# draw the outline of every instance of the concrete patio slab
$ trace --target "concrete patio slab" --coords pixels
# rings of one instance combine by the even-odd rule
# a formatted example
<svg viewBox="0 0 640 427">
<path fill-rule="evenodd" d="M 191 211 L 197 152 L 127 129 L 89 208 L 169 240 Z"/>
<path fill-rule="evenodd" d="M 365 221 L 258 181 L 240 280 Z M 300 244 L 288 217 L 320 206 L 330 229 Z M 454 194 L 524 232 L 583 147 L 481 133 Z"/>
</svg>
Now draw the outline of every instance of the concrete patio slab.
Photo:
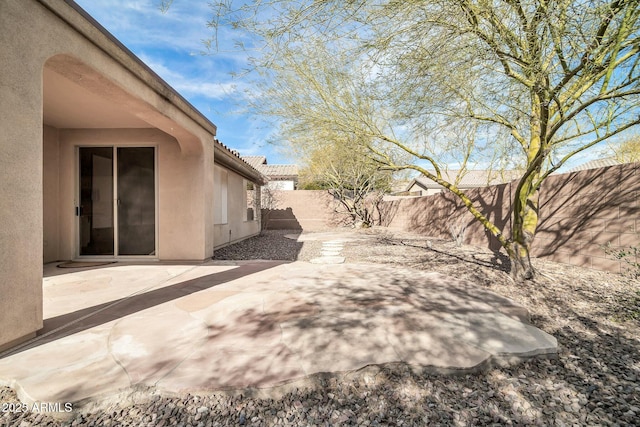
<svg viewBox="0 0 640 427">
<path fill-rule="evenodd" d="M 440 274 L 368 264 L 343 264 L 323 265 L 301 262 L 238 261 L 234 263 L 212 261 L 198 265 L 119 264 L 79 271 L 45 266 L 45 327 L 37 338 L 0 356 L 0 385 L 13 386 L 25 402 L 72 403 L 111 393 L 122 393 L 141 385 L 168 392 L 200 392 L 247 388 L 267 388 L 305 379 L 316 373 L 355 371 L 369 365 L 402 362 L 418 369 L 462 372 L 481 368 L 494 361 L 556 353 L 556 339 L 527 323 L 527 311 L 507 299 L 472 285 Z"/>
<path fill-rule="evenodd" d="M 166 375 L 198 348 L 199 343 L 206 338 L 208 333 L 207 326 L 204 322 L 189 315 L 188 312 L 180 311 L 167 307 L 163 310 L 156 307 L 143 314 L 128 316 L 116 322 L 109 335 L 109 351 L 115 360 L 128 375 L 131 384 L 153 384 Z M 167 343 L 171 343 L 170 352 L 167 347 Z"/>
<path fill-rule="evenodd" d="M 297 357 L 283 344 L 250 351 L 242 351 L 232 347 L 222 347 L 217 345 L 214 340 L 208 340 L 194 353 L 165 377 L 157 383 L 158 389 L 169 392 L 209 392 L 213 390 L 233 390 L 247 388 L 273 387 L 283 383 L 283 379 L 303 378 L 307 375 L 302 369 Z"/>
<path fill-rule="evenodd" d="M 491 354 L 480 348 L 448 336 L 441 331 L 433 330 L 395 331 L 388 335 L 389 344 L 395 349 L 401 361 L 414 366 L 428 366 L 437 371 L 443 371 L 471 369 L 480 365 L 491 358 Z"/>
<path fill-rule="evenodd" d="M 323 372 L 346 371 L 356 370 L 370 364 L 381 364 L 386 362 L 399 360 L 398 355 L 387 341 L 385 331 L 374 322 L 368 322 L 364 319 L 351 319 L 321 315 L 288 321 L 281 324 L 283 340 L 291 351 L 300 358 L 302 367 L 308 375 Z"/>
</svg>

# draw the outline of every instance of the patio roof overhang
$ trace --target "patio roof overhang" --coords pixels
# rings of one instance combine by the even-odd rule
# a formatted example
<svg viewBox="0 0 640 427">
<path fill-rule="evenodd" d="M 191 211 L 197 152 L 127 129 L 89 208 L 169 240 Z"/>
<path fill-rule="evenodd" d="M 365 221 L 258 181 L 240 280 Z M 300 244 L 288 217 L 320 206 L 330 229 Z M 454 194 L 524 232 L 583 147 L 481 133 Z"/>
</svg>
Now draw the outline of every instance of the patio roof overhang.
<svg viewBox="0 0 640 427">
<path fill-rule="evenodd" d="M 217 131 L 216 126 L 209 120 L 72 0 L 64 0 L 65 7 L 61 7 L 60 2 L 49 0 L 37 0 L 43 5 L 92 43 L 101 52 L 117 63 L 119 71 L 103 71 L 98 62 L 86 62 L 71 55 L 63 54 L 54 56 L 46 62 L 43 72 L 43 123 L 60 128 L 156 128 L 176 138 L 185 152 L 191 154 L 201 154 L 203 144 L 212 143 Z M 212 137 L 203 141 L 203 133 L 208 134 Z M 131 90 L 134 85 L 137 89 Z"/>
</svg>

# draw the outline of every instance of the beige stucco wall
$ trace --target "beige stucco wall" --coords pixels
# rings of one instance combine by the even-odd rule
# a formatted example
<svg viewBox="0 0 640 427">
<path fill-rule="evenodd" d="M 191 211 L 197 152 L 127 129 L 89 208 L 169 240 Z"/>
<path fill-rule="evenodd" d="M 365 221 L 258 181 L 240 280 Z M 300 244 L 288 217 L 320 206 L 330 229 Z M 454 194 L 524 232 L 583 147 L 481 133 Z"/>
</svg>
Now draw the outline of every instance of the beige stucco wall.
<svg viewBox="0 0 640 427">
<path fill-rule="evenodd" d="M 260 233 L 260 225 L 257 212 L 254 215 L 254 221 L 246 221 L 246 213 L 247 203 L 251 203 L 246 196 L 246 182 L 240 175 L 228 170 L 227 224 L 216 224 L 214 227 L 214 242 L 215 248 L 223 247 L 231 243 L 237 242 Z M 236 197 L 239 195 L 243 195 L 243 197 Z"/>
<path fill-rule="evenodd" d="M 77 256 L 77 231 L 76 218 L 73 213 L 77 204 L 77 146 L 156 146 L 158 221 L 158 258 L 162 260 L 199 260 L 212 256 L 211 245 L 202 224 L 202 216 L 197 213 L 204 211 L 203 199 L 198 192 L 184 190 L 202 187 L 201 179 L 204 174 L 203 163 L 197 156 L 182 156 L 178 142 L 172 137 L 157 129 L 69 129 L 57 130 L 45 126 L 45 134 L 58 135 L 57 145 L 59 152 L 45 150 L 45 171 L 52 171 L 46 175 L 53 176 L 55 170 L 58 186 L 52 193 L 57 197 L 48 197 L 46 191 L 44 199 L 45 227 L 45 262 L 73 259 Z M 50 212 L 59 219 L 57 223 L 46 219 Z M 53 180 L 48 179 L 45 188 L 54 187 Z M 44 147 L 53 146 L 53 142 L 46 138 Z"/>
<path fill-rule="evenodd" d="M 295 190 L 295 182 L 291 180 L 271 180 L 267 183 L 267 187 L 271 190 L 269 191 L 291 191 Z"/>
<path fill-rule="evenodd" d="M 437 194 L 442 192 L 444 190 L 435 188 L 425 189 L 422 187 L 416 184 L 414 184 L 409 188 L 408 192 L 411 193 L 420 193 L 415 195 L 418 195 L 425 196 Z"/>
<path fill-rule="evenodd" d="M 0 130 L 0 209 L 0 321 L 0 347 L 30 335 L 42 326 L 42 232 L 42 156 L 43 144 L 40 93 L 40 73 L 46 54 L 29 46 L 36 36 L 22 35 L 26 32 L 32 32 L 43 18 L 41 13 L 36 13 L 31 2 L 22 9 L 22 2 L 12 1 L 1 1 L 0 6 L 0 62 Z M 48 40 L 47 34 L 40 34 L 41 39 Z M 26 25 L 30 20 L 36 25 Z"/>
<path fill-rule="evenodd" d="M 67 191 L 73 177 L 73 141 L 96 140 L 97 135 L 114 140 L 118 131 L 72 130 L 58 129 L 59 141 L 55 141 L 56 130 L 44 128 L 47 137 L 43 138 L 43 71 L 44 65 L 85 89 L 116 105 L 128 113 L 171 136 L 175 142 L 164 144 L 159 156 L 160 167 L 175 168 L 175 176 L 161 173 L 160 216 L 164 225 L 160 233 L 160 256 L 169 259 L 203 259 L 212 255 L 214 242 L 213 209 L 213 140 L 215 128 L 131 57 L 62 0 L 2 0 L 0 4 L 0 127 L 0 276 L 0 348 L 24 339 L 42 327 L 42 259 L 68 258 L 72 251 L 68 242 L 73 240 L 73 216 L 65 214 L 74 192 Z M 55 207 L 55 171 L 59 171 L 58 210 L 43 223 L 44 202 Z M 55 145 L 60 144 L 57 168 Z M 43 238 L 46 232 L 47 249 L 43 252 Z M 189 170 L 189 176 L 181 176 L 178 172 Z M 55 227 L 55 214 L 59 220 L 59 228 Z"/>
<path fill-rule="evenodd" d="M 62 259 L 59 254 L 60 236 L 60 226 L 59 217 L 60 213 L 59 202 L 60 171 L 59 152 L 59 134 L 58 129 L 50 126 L 44 126 L 43 129 L 43 197 L 43 262 L 50 262 Z"/>
</svg>

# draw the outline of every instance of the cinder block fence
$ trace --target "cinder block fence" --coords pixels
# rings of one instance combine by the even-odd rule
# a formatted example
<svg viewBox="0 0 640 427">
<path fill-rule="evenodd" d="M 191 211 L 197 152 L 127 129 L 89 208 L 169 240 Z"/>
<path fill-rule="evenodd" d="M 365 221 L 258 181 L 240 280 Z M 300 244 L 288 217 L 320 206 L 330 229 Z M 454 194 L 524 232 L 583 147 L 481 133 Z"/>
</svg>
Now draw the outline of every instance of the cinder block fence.
<svg viewBox="0 0 640 427">
<path fill-rule="evenodd" d="M 533 249 L 533 256 L 569 264 L 607 271 L 620 272 L 621 262 L 609 258 L 601 247 L 609 242 L 615 247 L 640 246 L 640 162 L 551 176 L 543 185 L 540 194 L 540 221 Z M 446 192 L 430 196 L 414 198 L 407 198 L 385 202 L 385 225 L 391 229 L 409 231 L 440 238 L 450 238 L 449 226 L 458 223 L 467 224 L 465 243 L 495 249 L 500 247 L 497 241 L 477 223 L 458 200 L 451 194 Z M 510 229 L 513 194 L 517 185 L 515 181 L 510 183 L 469 191 L 472 200 L 500 228 Z"/>
<path fill-rule="evenodd" d="M 533 256 L 569 264 L 607 271 L 621 272 L 622 263 L 612 259 L 604 253 L 602 246 L 610 242 L 613 247 L 624 247 L 640 244 L 640 163 L 635 163 L 550 176 L 542 187 L 540 195 L 540 222 L 534 243 Z M 421 197 L 400 198 L 382 202 L 383 224 L 391 230 L 402 230 L 436 238 L 450 239 L 450 225 L 463 224 L 467 226 L 464 243 L 498 250 L 500 245 L 468 212 L 455 196 L 447 192 L 434 195 Z M 339 219 L 335 215 L 335 203 L 325 191 L 283 191 L 278 194 L 277 208 L 269 222 L 268 228 L 289 228 L 293 225 L 307 231 L 321 230 L 335 226 Z M 510 183 L 469 191 L 468 194 L 477 206 L 501 229 L 510 229 L 513 194 L 517 185 L 515 181 Z"/>
</svg>

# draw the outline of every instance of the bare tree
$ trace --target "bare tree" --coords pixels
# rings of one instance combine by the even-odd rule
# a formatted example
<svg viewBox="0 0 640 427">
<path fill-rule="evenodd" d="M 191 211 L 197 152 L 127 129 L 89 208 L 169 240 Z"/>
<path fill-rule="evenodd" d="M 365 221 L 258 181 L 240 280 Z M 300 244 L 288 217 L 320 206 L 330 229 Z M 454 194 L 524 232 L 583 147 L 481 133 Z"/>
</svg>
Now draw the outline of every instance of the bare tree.
<svg viewBox="0 0 640 427">
<path fill-rule="evenodd" d="M 346 141 L 335 141 L 329 144 L 323 144 L 321 148 L 314 148 L 310 145 L 311 152 L 306 156 L 307 164 L 301 172 L 302 187 L 326 190 L 338 203 L 339 208 L 335 212 L 346 215 L 348 224 L 355 226 L 369 227 L 381 223 L 381 212 L 379 207 L 384 195 L 390 193 L 392 174 L 389 170 L 383 170 L 381 165 L 363 154 L 363 144 Z"/>
<path fill-rule="evenodd" d="M 227 24 L 255 37 L 250 42 L 255 47 L 252 65 L 260 74 L 260 97 L 253 98 L 255 111 L 279 119 L 281 137 L 293 146 L 312 143 L 321 148 L 325 141 L 308 139 L 311 130 L 320 129 L 334 140 L 346 139 L 361 141 L 369 157 L 390 170 L 414 169 L 454 193 L 478 221 L 495 236 L 512 260 L 514 277 L 525 280 L 534 276 L 530 253 L 538 225 L 539 191 L 545 179 L 575 155 L 639 124 L 640 90 L 640 0 L 514 0 L 336 1 L 303 1 L 273 0 L 250 3 L 228 0 L 215 5 L 212 26 Z M 523 171 L 515 188 L 511 229 L 504 231 L 491 222 L 456 184 L 443 178 L 442 172 L 451 162 L 517 166 Z"/>
<path fill-rule="evenodd" d="M 266 229 L 267 231 L 273 210 L 278 209 L 281 200 L 280 191 L 276 188 L 267 185 L 260 187 L 260 195 L 261 217 L 261 233 L 262 235 Z"/>
</svg>

